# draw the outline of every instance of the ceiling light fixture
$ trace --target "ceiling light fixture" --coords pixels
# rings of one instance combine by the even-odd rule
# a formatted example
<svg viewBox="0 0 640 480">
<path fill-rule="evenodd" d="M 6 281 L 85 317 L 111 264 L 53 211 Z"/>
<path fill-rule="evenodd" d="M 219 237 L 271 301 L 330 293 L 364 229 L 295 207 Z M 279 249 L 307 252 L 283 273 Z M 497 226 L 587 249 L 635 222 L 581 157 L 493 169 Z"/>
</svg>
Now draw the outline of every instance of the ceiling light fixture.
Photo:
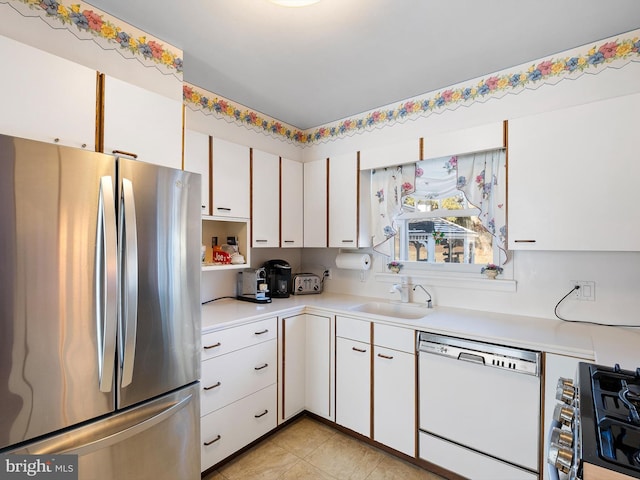
<svg viewBox="0 0 640 480">
<path fill-rule="evenodd" d="M 311 5 L 319 2 L 321 0 L 269 0 L 273 3 L 281 6 L 288 7 L 302 7 Z"/>
</svg>

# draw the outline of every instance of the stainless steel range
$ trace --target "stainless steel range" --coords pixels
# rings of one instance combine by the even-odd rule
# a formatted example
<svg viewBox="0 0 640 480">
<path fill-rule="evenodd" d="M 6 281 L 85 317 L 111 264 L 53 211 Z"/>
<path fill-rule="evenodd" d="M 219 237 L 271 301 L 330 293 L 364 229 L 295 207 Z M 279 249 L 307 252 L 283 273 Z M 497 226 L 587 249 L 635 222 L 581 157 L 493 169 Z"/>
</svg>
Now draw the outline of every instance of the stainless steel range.
<svg viewBox="0 0 640 480">
<path fill-rule="evenodd" d="M 551 478 L 593 480 L 623 480 L 640 478 L 640 367 L 634 371 L 621 369 L 618 364 L 612 368 L 580 362 L 577 372 L 577 381 L 561 378 L 558 383 L 557 399 L 561 401 L 556 407 L 548 451 Z"/>
</svg>

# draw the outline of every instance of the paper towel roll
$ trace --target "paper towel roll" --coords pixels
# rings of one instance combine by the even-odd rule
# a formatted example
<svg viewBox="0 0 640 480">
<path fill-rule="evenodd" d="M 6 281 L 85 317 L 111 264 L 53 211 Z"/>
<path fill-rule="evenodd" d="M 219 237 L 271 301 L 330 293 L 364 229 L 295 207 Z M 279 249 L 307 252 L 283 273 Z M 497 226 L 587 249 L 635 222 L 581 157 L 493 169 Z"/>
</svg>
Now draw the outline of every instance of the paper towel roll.
<svg viewBox="0 0 640 480">
<path fill-rule="evenodd" d="M 366 254 L 350 253 L 339 253 L 336 258 L 336 266 L 341 269 L 360 270 L 368 270 L 371 265 L 371 259 L 370 255 Z"/>
</svg>

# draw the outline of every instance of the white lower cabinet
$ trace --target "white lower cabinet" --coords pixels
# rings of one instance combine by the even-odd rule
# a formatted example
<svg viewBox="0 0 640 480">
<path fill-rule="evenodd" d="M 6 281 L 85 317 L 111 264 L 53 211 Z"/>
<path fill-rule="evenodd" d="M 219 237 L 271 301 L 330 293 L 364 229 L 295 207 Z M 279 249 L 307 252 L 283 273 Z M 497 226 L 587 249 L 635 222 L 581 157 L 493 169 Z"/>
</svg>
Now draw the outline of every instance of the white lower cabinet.
<svg viewBox="0 0 640 480">
<path fill-rule="evenodd" d="M 336 423 L 368 437 L 371 436 L 371 321 L 336 316 Z"/>
<path fill-rule="evenodd" d="M 276 427 L 277 388 L 274 384 L 251 395 L 202 417 L 201 424 L 202 451 L 201 456 L 201 470 L 204 471 Z"/>
<path fill-rule="evenodd" d="M 271 318 L 206 334 L 202 340 L 201 411 L 201 470 L 204 471 L 268 432 L 277 426 L 277 318 Z"/>
<path fill-rule="evenodd" d="M 334 420 L 333 395 L 333 378 L 334 324 L 333 317 L 313 314 L 301 314 L 281 319 L 282 364 L 282 413 L 281 420 L 286 420 L 305 410 L 330 420 Z"/>
<path fill-rule="evenodd" d="M 374 324 L 373 385 L 373 436 L 374 440 L 412 457 L 416 455 L 415 436 L 417 430 L 416 413 L 416 374 L 415 331 L 408 329 L 378 324 Z"/>
<path fill-rule="evenodd" d="M 371 321 L 338 316 L 336 320 L 336 423 L 363 435 L 371 437 L 375 441 L 413 457 L 416 453 L 415 438 L 417 429 L 416 414 L 416 377 L 415 332 L 411 329 L 373 323 L 373 341 L 371 337 Z"/>
</svg>

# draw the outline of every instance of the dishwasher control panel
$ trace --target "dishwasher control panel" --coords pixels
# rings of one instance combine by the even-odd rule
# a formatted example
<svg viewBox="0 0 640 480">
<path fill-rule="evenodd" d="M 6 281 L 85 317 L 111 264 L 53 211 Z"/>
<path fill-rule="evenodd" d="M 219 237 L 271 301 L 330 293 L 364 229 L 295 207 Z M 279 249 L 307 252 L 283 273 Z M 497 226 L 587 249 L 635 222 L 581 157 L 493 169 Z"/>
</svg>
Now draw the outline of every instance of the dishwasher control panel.
<svg viewBox="0 0 640 480">
<path fill-rule="evenodd" d="M 540 376 L 540 353 L 516 348 L 439 335 L 421 332 L 419 338 L 418 351 L 450 357 L 458 360 L 476 363 L 486 366 L 493 367 L 536 376 Z"/>
</svg>

